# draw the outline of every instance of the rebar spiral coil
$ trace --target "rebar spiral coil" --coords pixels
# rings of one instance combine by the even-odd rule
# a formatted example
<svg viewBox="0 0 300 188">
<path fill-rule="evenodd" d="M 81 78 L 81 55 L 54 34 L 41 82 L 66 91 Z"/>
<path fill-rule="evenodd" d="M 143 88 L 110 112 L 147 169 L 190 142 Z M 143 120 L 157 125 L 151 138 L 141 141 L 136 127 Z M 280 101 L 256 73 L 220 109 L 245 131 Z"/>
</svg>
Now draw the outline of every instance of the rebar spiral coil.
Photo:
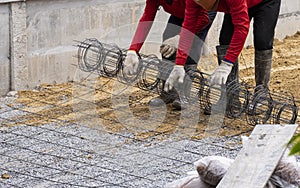
<svg viewBox="0 0 300 188">
<path fill-rule="evenodd" d="M 255 88 L 254 90 L 254 94 L 250 96 L 251 100 L 247 109 L 247 120 L 249 124 L 254 125 L 259 124 L 263 124 L 267 123 L 271 116 L 271 115 L 273 108 L 273 100 L 271 97 L 270 91 L 268 89 L 258 86 L 260 87 Z"/>
<path fill-rule="evenodd" d="M 271 95 L 272 101 L 272 107 L 273 109 L 270 117 L 271 119 L 271 123 L 278 124 L 294 124 L 295 120 L 296 122 L 298 111 L 298 109 L 296 105 L 294 97 L 293 98 L 292 94 L 286 93 L 277 93 L 273 92 Z"/>
<path fill-rule="evenodd" d="M 85 41 L 81 42 L 78 46 L 78 63 L 79 67 L 82 71 L 89 72 L 97 71 L 100 76 L 115 77 L 121 69 L 122 64 L 123 60 L 123 54 L 124 54 L 120 48 L 117 45 L 113 44 L 107 44 L 99 42 L 97 39 L 86 39 Z"/>
<path fill-rule="evenodd" d="M 102 63 L 104 54 L 102 53 L 104 49 L 101 43 L 96 39 L 88 39 L 84 41 L 79 43 L 77 46 L 78 46 L 78 65 L 81 70 L 87 72 L 91 72 L 98 69 Z"/>
<path fill-rule="evenodd" d="M 249 104 L 250 91 L 249 93 L 248 87 L 244 82 L 240 83 L 236 80 L 231 81 L 233 82 L 228 83 L 226 87 L 227 103 L 226 114 L 227 116 L 232 118 L 236 118 L 240 117 L 243 113 L 247 111 L 247 108 Z"/>
<path fill-rule="evenodd" d="M 210 85 L 210 75 L 197 71 L 192 75 L 186 75 L 184 87 L 180 88 L 184 91 L 190 89 L 189 95 L 191 99 L 197 99 L 201 109 L 205 112 L 210 113 L 212 105 L 217 104 L 220 99 L 225 99 L 226 105 L 226 116 L 232 118 L 241 118 L 245 115 L 248 123 L 252 125 L 269 123 L 282 124 L 295 124 L 298 113 L 298 107 L 296 106 L 294 97 L 282 95 L 278 93 L 270 93 L 268 89 L 255 88 L 254 95 L 249 92 L 249 87 L 247 84 L 234 81 L 221 88 L 215 87 Z M 155 92 L 159 95 L 162 91 L 163 87 L 165 81 L 168 77 L 173 68 L 174 63 L 165 59 L 161 60 L 156 55 L 140 55 L 139 66 L 136 74 L 132 75 L 126 75 L 123 71 L 123 62 L 126 56 L 127 50 L 120 49 L 117 45 L 101 43 L 96 39 L 88 39 L 78 44 L 78 65 L 81 70 L 87 72 L 97 72 L 99 76 L 112 77 L 117 77 L 119 81 L 128 84 L 134 84 L 141 89 Z M 187 84 L 189 88 L 186 88 Z"/>
</svg>

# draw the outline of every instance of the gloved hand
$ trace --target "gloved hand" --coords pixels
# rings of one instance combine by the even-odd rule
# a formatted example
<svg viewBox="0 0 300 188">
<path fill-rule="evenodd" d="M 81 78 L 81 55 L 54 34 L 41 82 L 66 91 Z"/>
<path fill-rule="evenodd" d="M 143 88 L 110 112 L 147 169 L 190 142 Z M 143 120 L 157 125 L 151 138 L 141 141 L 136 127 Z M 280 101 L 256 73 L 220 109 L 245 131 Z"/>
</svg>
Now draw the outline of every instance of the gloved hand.
<svg viewBox="0 0 300 188">
<path fill-rule="evenodd" d="M 219 85 L 226 84 L 227 79 L 232 69 L 233 65 L 233 64 L 222 60 L 222 62 L 219 66 L 214 72 L 212 75 L 211 80 L 211 84 L 214 85 Z"/>
<path fill-rule="evenodd" d="M 162 44 L 160 48 L 160 53 L 161 53 L 163 57 L 168 58 L 172 56 L 177 50 L 179 41 L 179 35 L 177 35 L 173 37 L 165 40 Z"/>
<path fill-rule="evenodd" d="M 175 65 L 168 78 L 166 81 L 164 88 L 165 91 L 168 92 L 174 87 L 175 82 L 183 83 L 184 82 L 184 78 L 185 74 L 184 66 L 180 65 Z"/>
<path fill-rule="evenodd" d="M 137 51 L 132 50 L 128 50 L 127 53 L 123 66 L 123 71 L 125 75 L 132 75 L 137 73 L 137 71 L 139 63 L 139 58 L 136 52 Z"/>
</svg>

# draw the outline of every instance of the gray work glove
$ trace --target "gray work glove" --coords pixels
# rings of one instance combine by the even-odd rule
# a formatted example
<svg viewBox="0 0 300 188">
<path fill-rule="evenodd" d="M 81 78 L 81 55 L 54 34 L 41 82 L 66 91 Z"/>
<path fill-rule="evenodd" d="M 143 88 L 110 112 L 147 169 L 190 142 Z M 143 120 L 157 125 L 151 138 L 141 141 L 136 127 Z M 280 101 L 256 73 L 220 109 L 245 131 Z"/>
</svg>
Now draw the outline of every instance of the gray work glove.
<svg viewBox="0 0 300 188">
<path fill-rule="evenodd" d="M 161 53 L 163 57 L 168 58 L 172 56 L 177 50 L 179 41 L 179 35 L 177 35 L 173 37 L 165 40 L 162 44 L 160 48 L 160 53 Z"/>
<path fill-rule="evenodd" d="M 169 92 L 173 88 L 175 83 L 178 81 L 178 83 L 183 83 L 184 81 L 185 73 L 184 66 L 180 65 L 175 65 L 168 78 L 166 81 L 164 88 L 165 92 Z"/>
<path fill-rule="evenodd" d="M 214 72 L 211 77 L 211 85 L 219 85 L 226 84 L 227 79 L 232 69 L 233 65 L 232 63 L 228 63 L 228 62 L 222 60 L 222 62 L 217 68 Z"/>
<path fill-rule="evenodd" d="M 136 52 L 137 51 L 132 50 L 128 50 L 127 53 L 123 66 L 123 71 L 125 75 L 132 75 L 137 73 L 137 71 L 139 63 L 139 58 Z"/>
</svg>

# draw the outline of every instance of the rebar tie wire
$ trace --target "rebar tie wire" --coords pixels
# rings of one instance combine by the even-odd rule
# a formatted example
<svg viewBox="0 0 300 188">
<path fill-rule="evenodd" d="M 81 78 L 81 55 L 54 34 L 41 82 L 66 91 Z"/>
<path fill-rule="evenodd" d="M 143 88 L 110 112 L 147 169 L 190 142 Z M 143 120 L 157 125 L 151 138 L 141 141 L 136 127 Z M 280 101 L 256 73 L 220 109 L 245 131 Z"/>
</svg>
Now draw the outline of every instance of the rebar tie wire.
<svg viewBox="0 0 300 188">
<path fill-rule="evenodd" d="M 189 89 L 188 96 L 190 101 L 198 100 L 201 109 L 205 112 L 210 113 L 212 105 L 217 103 L 222 99 L 226 100 L 226 116 L 230 118 L 241 118 L 246 117 L 248 124 L 252 125 L 269 123 L 276 124 L 295 124 L 298 114 L 298 107 L 295 99 L 291 94 L 285 93 L 271 93 L 268 89 L 262 88 L 255 88 L 250 86 L 244 82 L 240 82 L 237 80 L 227 83 L 225 87 L 219 87 L 211 86 L 209 81 L 211 75 L 196 70 L 192 75 L 186 75 L 183 86 L 179 87 L 178 92 L 185 92 Z M 165 82 L 173 68 L 174 63 L 165 59 L 160 59 L 155 55 L 148 55 L 140 54 L 140 61 L 137 73 L 134 75 L 125 75 L 123 71 L 123 63 L 126 56 L 127 50 L 121 49 L 115 44 L 109 44 L 103 43 L 94 38 L 90 38 L 78 43 L 78 63 L 79 69 L 85 72 L 96 72 L 102 77 L 117 78 L 119 82 L 126 84 L 133 85 L 143 90 L 149 91 L 161 94 Z M 249 90 L 257 91 L 252 94 Z"/>
</svg>

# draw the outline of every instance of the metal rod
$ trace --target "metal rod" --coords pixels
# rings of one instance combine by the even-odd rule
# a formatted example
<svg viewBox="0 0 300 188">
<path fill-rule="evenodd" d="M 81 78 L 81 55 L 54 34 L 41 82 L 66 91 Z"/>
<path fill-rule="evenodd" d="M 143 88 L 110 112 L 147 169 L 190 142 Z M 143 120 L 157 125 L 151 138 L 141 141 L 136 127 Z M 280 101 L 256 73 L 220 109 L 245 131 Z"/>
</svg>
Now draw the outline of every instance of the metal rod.
<svg viewBox="0 0 300 188">
<path fill-rule="evenodd" d="M 276 124 L 294 124 L 297 118 L 298 110 L 294 97 L 286 94 L 271 92 L 264 88 L 254 88 L 254 94 L 249 93 L 250 86 L 242 82 L 235 80 L 223 87 L 210 86 L 210 75 L 196 70 L 193 75 L 186 75 L 184 85 L 177 88 L 177 93 L 189 91 L 189 97 L 191 101 L 198 100 L 200 107 L 206 114 L 210 114 L 212 105 L 218 104 L 221 100 L 225 100 L 226 104 L 226 116 L 230 118 L 246 118 L 248 123 L 251 125 L 271 123 Z M 140 54 L 140 61 L 137 74 L 133 75 L 125 75 L 123 72 L 123 62 L 126 56 L 127 50 L 121 49 L 116 44 L 107 44 L 99 42 L 97 39 L 89 39 L 78 43 L 78 65 L 81 70 L 87 72 L 97 72 L 99 76 L 112 77 L 117 77 L 119 81 L 128 84 L 134 84 L 141 89 L 146 90 L 160 94 L 163 90 L 164 83 L 173 69 L 174 63 L 165 59 L 161 60 L 157 56 Z"/>
</svg>

